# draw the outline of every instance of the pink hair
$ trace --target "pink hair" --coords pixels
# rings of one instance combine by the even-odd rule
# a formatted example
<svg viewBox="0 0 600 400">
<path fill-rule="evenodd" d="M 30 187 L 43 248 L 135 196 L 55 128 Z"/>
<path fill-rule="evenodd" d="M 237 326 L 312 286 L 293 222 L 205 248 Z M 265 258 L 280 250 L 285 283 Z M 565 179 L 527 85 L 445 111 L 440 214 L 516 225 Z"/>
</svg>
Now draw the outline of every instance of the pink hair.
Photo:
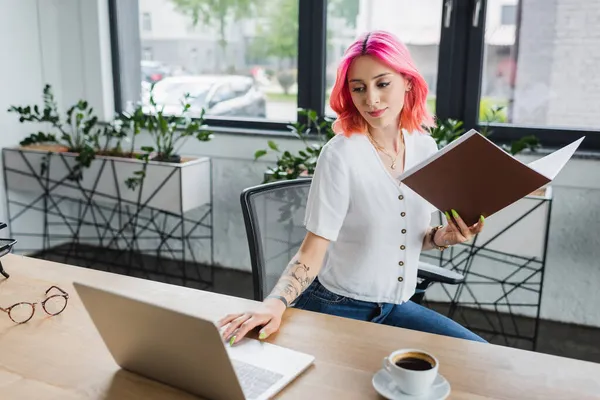
<svg viewBox="0 0 600 400">
<path fill-rule="evenodd" d="M 363 35 L 350 45 L 343 57 L 337 70 L 337 77 L 330 96 L 330 106 L 338 117 L 332 127 L 335 133 L 342 133 L 348 136 L 354 133 L 367 133 L 367 123 L 353 104 L 347 80 L 347 74 L 352 61 L 359 56 L 366 55 L 373 56 L 406 78 L 412 85 L 411 90 L 406 92 L 402 111 L 400 117 L 399 125 L 409 132 L 416 131 L 425 132 L 424 127 L 431 127 L 435 125 L 433 115 L 428 111 L 426 102 L 428 91 L 427 83 L 418 71 L 406 46 L 391 33 L 383 31 L 373 31 Z"/>
</svg>

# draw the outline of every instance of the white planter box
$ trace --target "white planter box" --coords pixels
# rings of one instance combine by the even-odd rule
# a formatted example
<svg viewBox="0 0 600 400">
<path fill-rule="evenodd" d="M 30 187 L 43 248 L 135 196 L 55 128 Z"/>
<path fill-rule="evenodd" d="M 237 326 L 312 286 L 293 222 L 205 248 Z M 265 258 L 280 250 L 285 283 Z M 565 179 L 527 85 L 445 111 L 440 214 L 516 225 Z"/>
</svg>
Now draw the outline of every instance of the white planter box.
<svg viewBox="0 0 600 400">
<path fill-rule="evenodd" d="M 3 148 L 3 161 L 6 189 L 15 192 L 43 193 L 46 185 L 51 194 L 76 199 L 92 199 L 97 202 L 110 203 L 121 202 L 149 207 L 179 215 L 211 202 L 211 166 L 210 159 L 206 157 L 197 158 L 178 164 L 151 161 L 147 163 L 146 176 L 142 185 L 138 185 L 135 190 L 129 189 L 125 183 L 126 179 L 135 176 L 133 172 L 143 170 L 144 162 L 136 159 L 104 156 L 98 156 L 92 162 L 90 167 L 83 170 L 83 179 L 79 181 L 66 179 L 76 162 L 76 153 L 53 153 L 49 155 L 47 151 L 17 148 Z M 41 176 L 41 165 L 45 156 L 49 157 L 49 174 Z"/>
</svg>

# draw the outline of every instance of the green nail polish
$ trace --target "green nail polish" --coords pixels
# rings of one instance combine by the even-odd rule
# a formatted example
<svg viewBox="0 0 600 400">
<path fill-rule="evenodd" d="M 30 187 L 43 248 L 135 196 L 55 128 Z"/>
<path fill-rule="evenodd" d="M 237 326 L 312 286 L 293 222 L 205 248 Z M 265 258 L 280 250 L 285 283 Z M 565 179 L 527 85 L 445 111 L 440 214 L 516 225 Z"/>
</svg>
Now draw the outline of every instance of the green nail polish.
<svg viewBox="0 0 600 400">
<path fill-rule="evenodd" d="M 230 338 L 229 345 L 232 346 L 234 344 L 236 337 L 237 336 L 233 336 Z"/>
<path fill-rule="evenodd" d="M 451 218 L 448 212 L 446 210 L 445 215 L 448 220 L 452 219 Z"/>
<path fill-rule="evenodd" d="M 485 220 L 484 216 L 482 214 L 480 217 L 480 221 L 483 223 Z"/>
<path fill-rule="evenodd" d="M 259 337 L 260 340 L 262 340 L 266 338 L 266 333 L 262 332 L 260 332 Z"/>
<path fill-rule="evenodd" d="M 453 209 L 451 210 L 452 214 L 455 218 L 459 216 L 457 212 L 455 212 L 457 211 Z"/>
</svg>

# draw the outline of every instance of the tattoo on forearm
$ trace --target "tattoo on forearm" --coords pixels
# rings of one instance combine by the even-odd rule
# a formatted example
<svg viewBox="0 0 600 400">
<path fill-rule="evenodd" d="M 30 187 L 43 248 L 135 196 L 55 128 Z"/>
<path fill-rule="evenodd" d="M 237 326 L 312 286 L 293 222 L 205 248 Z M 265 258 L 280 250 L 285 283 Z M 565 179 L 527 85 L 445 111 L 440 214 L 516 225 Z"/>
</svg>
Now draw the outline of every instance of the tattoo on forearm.
<svg viewBox="0 0 600 400">
<path fill-rule="evenodd" d="M 284 285 L 282 289 L 285 295 L 290 296 L 296 296 L 298 295 L 298 291 L 296 287 L 291 283 L 288 283 Z"/>
<path fill-rule="evenodd" d="M 311 283 L 316 278 L 310 274 L 310 268 L 297 260 L 293 260 L 286 268 L 282 275 L 282 276 L 269 297 L 281 295 L 286 299 L 288 303 L 292 303 Z"/>
<path fill-rule="evenodd" d="M 303 290 L 310 285 L 311 281 L 309 274 L 309 268 L 304 264 L 295 261 L 292 265 L 296 267 L 291 269 L 291 274 L 293 278 L 297 280 L 300 284 L 301 290 Z"/>
</svg>

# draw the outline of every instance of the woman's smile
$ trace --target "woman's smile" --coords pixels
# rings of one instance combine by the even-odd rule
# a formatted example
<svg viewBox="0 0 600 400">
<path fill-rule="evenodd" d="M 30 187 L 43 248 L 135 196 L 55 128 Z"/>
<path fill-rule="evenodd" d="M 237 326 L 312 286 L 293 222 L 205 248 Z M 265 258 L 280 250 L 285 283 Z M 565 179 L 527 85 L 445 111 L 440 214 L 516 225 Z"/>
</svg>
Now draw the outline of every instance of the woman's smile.
<svg viewBox="0 0 600 400">
<path fill-rule="evenodd" d="M 367 112 L 371 117 L 375 117 L 376 118 L 382 116 L 383 114 L 387 109 L 388 108 L 385 108 L 374 111 L 371 111 Z"/>
</svg>

